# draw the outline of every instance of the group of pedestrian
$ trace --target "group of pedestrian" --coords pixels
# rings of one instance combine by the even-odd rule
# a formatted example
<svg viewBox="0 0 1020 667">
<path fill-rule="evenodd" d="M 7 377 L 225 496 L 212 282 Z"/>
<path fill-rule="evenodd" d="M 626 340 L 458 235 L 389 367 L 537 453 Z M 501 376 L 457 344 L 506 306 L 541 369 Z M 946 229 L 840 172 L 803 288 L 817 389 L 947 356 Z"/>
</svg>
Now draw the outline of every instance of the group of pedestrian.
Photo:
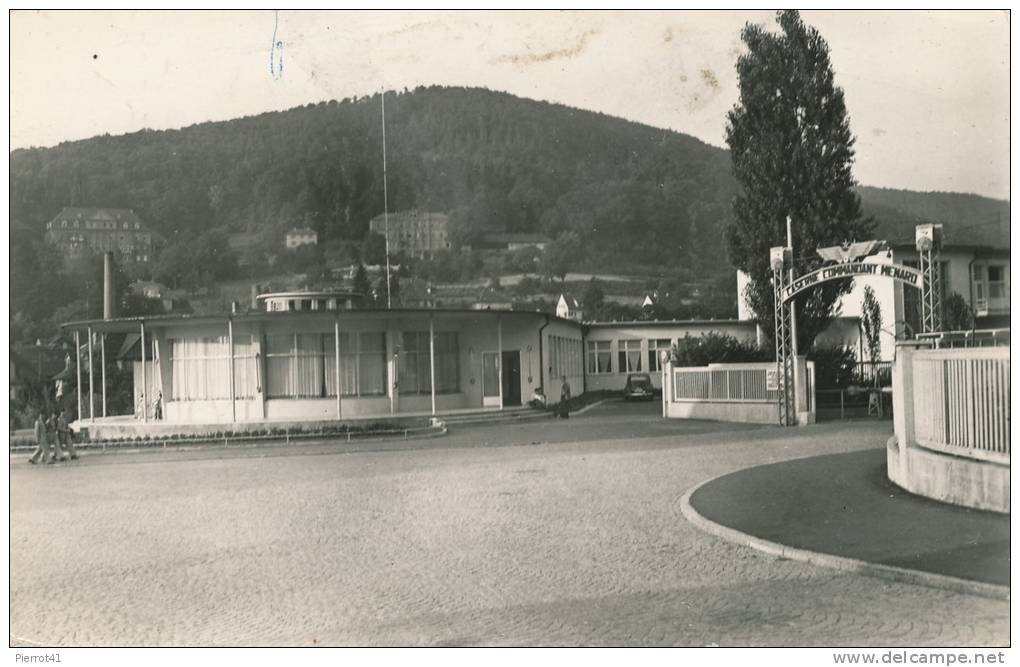
<svg viewBox="0 0 1020 667">
<path fill-rule="evenodd" d="M 44 460 L 49 464 L 53 464 L 60 460 L 77 459 L 78 455 L 73 443 L 71 430 L 66 417 L 66 411 L 62 409 L 58 412 L 54 413 L 47 417 L 43 410 L 38 413 L 34 426 L 34 431 L 37 447 L 29 461 L 32 465 Z"/>
</svg>

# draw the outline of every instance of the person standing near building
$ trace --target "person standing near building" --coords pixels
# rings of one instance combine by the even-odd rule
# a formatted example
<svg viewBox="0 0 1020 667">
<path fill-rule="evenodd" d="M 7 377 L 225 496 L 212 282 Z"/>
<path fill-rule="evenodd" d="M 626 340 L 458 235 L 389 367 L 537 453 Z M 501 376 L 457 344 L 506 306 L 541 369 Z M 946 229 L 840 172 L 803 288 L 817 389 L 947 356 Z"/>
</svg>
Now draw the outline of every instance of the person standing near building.
<svg viewBox="0 0 1020 667">
<path fill-rule="evenodd" d="M 37 414 L 34 426 L 34 435 L 37 443 L 37 447 L 30 459 L 28 463 L 36 464 L 42 459 L 46 459 L 49 464 L 56 463 L 50 451 L 46 424 L 44 418 L 44 414 L 41 409 Z"/>
<path fill-rule="evenodd" d="M 73 435 L 66 418 L 66 409 L 61 409 L 57 421 L 57 438 L 63 453 L 69 455 L 70 459 L 75 460 L 79 458 L 73 443 Z"/>
<path fill-rule="evenodd" d="M 569 401 L 571 397 L 571 388 L 566 375 L 562 377 L 560 404 L 560 418 L 569 418 Z"/>
</svg>

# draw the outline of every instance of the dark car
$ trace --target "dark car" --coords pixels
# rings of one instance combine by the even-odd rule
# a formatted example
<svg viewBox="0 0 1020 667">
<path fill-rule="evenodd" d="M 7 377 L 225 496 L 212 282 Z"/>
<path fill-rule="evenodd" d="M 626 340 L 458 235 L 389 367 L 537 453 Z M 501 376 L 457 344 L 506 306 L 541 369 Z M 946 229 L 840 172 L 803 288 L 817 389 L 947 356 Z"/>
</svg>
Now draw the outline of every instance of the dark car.
<svg viewBox="0 0 1020 667">
<path fill-rule="evenodd" d="M 654 388 L 649 374 L 639 373 L 641 374 L 628 374 L 623 393 L 624 400 L 639 399 L 653 400 L 654 396 Z"/>
</svg>

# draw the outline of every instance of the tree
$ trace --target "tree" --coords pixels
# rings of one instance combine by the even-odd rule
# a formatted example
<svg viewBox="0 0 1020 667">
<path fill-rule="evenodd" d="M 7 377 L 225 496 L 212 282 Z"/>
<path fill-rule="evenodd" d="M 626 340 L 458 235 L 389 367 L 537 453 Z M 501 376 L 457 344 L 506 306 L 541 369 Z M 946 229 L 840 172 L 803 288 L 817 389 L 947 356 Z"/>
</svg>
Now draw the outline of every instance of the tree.
<svg viewBox="0 0 1020 667">
<path fill-rule="evenodd" d="M 593 276 L 586 285 L 581 298 L 583 310 L 590 317 L 596 317 L 603 305 L 605 300 L 605 294 L 601 282 Z"/>
<path fill-rule="evenodd" d="M 880 359 L 880 338 L 882 326 L 882 318 L 881 307 L 871 287 L 865 286 L 861 321 L 869 358 L 872 364 L 872 373 L 876 387 L 878 382 L 877 363 Z"/>
<path fill-rule="evenodd" d="M 359 262 L 353 278 L 353 291 L 365 297 L 369 295 L 371 289 L 366 269 L 363 263 Z"/>
<path fill-rule="evenodd" d="M 866 238 L 873 228 L 873 220 L 863 218 L 852 172 L 855 140 L 851 132 L 842 90 L 835 86 L 828 45 L 815 29 L 805 25 L 796 11 L 779 11 L 777 17 L 782 33 L 775 34 L 758 25 L 747 24 L 741 34 L 748 51 L 737 60 L 740 100 L 727 116 L 726 136 L 735 176 L 741 188 L 733 207 L 735 220 L 727 229 L 731 260 L 751 278 L 745 296 L 769 339 L 774 333 L 774 302 L 768 248 L 786 245 L 786 218 L 791 217 L 794 249 L 799 274 L 819 267 L 821 259 L 814 259 L 814 248 Z M 852 280 L 826 282 L 796 298 L 798 342 L 805 351 L 833 316 L 838 298 L 849 291 Z"/>
<path fill-rule="evenodd" d="M 577 234 L 573 232 L 566 232 L 546 247 L 543 253 L 541 262 L 543 274 L 549 277 L 556 277 L 563 281 L 580 250 L 580 240 Z"/>
<path fill-rule="evenodd" d="M 944 298 L 942 306 L 942 327 L 944 331 L 960 331 L 972 329 L 974 325 L 974 313 L 962 295 L 957 292 L 953 292 Z"/>
<path fill-rule="evenodd" d="M 386 240 L 384 236 L 375 232 L 369 232 L 365 238 L 362 256 L 369 264 L 381 265 L 386 263 Z"/>
</svg>

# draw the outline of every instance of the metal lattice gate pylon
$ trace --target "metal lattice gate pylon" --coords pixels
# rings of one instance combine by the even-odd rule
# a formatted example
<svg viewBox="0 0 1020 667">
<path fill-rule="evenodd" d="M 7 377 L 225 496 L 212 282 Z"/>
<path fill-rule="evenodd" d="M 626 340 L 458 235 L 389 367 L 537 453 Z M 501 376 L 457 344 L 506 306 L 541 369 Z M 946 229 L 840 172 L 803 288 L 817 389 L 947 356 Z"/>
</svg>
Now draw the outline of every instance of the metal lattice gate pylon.
<svg viewBox="0 0 1020 667">
<path fill-rule="evenodd" d="M 921 303 L 922 333 L 933 333 L 942 331 L 942 302 L 940 254 L 937 246 L 919 250 L 919 267 L 922 273 Z"/>
<path fill-rule="evenodd" d="M 780 393 L 779 408 L 779 425 L 788 426 L 795 424 L 795 401 L 793 376 L 795 361 L 793 354 L 793 329 L 791 319 L 791 311 L 792 303 L 786 303 L 783 298 L 783 291 L 786 286 L 785 273 L 780 263 L 778 270 L 773 264 L 773 277 L 775 312 L 775 336 L 778 388 Z"/>
</svg>

